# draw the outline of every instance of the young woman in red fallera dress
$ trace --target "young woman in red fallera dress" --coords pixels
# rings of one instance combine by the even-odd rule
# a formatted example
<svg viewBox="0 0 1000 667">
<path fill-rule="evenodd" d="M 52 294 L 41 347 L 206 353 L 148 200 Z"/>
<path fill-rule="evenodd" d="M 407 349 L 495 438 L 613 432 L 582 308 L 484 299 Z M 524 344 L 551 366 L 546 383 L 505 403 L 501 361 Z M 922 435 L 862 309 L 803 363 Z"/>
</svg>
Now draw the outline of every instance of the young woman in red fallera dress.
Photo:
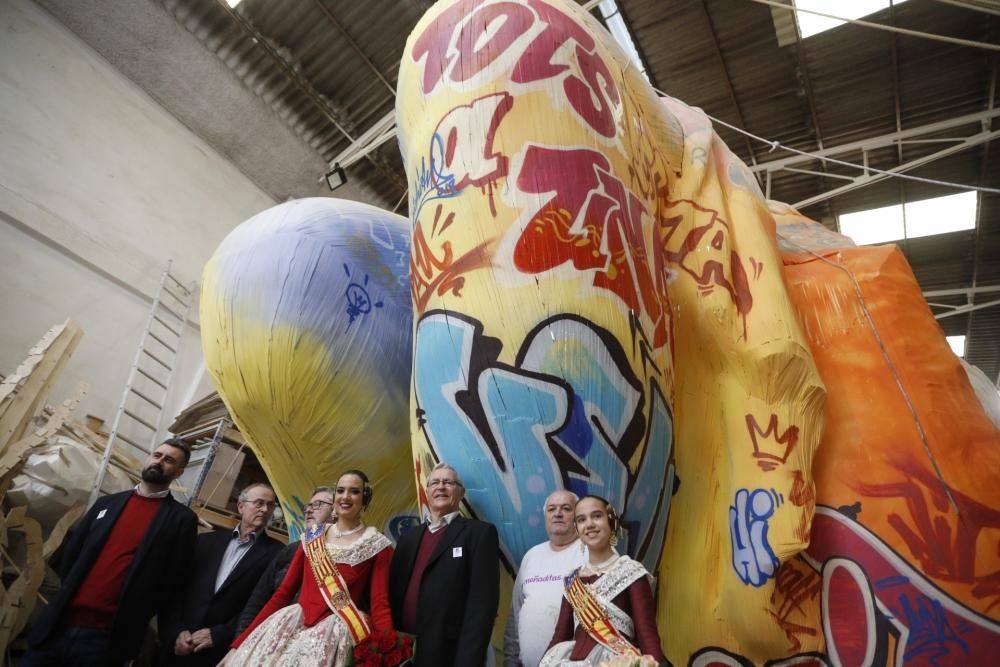
<svg viewBox="0 0 1000 667">
<path fill-rule="evenodd" d="M 588 551 L 588 562 L 568 577 L 559 617 L 551 643 L 539 667 L 593 667 L 606 664 L 633 664 L 637 661 L 644 666 L 666 663 L 660 644 L 656 623 L 656 614 L 649 574 L 641 563 L 615 551 L 620 520 L 608 500 L 595 496 L 585 496 L 576 503 L 574 519 L 581 541 Z"/>
<path fill-rule="evenodd" d="M 388 573 L 393 550 L 390 541 L 373 527 L 365 527 L 361 514 L 372 499 L 372 489 L 364 472 L 352 470 L 339 477 L 334 498 L 337 523 L 309 527 L 282 583 L 245 632 L 233 642 L 232 649 L 220 665 L 230 667 L 250 665 L 289 666 L 311 665 L 341 667 L 350 661 L 354 647 L 373 632 L 392 628 L 392 617 L 388 601 Z M 292 602 L 297 592 L 298 602 Z"/>
</svg>

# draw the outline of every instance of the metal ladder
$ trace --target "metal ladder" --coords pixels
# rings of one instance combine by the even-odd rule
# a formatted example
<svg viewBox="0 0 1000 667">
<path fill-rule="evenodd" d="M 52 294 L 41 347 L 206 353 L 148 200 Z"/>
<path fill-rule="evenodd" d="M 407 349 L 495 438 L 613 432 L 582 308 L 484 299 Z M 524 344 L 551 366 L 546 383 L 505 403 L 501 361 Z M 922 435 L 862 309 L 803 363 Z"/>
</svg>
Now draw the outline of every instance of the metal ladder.
<svg viewBox="0 0 1000 667">
<path fill-rule="evenodd" d="M 156 445 L 163 417 L 164 407 L 192 301 L 192 291 L 170 273 L 172 260 L 168 260 L 166 268 L 160 278 L 158 290 L 154 299 L 130 370 L 121 401 L 113 421 L 94 488 L 87 506 L 92 505 L 99 497 L 116 441 L 123 441 L 144 454 L 150 453 Z M 131 424 L 135 430 L 122 428 Z M 141 383 L 144 390 L 138 389 L 136 385 Z M 134 434 L 137 430 L 146 437 Z"/>
</svg>

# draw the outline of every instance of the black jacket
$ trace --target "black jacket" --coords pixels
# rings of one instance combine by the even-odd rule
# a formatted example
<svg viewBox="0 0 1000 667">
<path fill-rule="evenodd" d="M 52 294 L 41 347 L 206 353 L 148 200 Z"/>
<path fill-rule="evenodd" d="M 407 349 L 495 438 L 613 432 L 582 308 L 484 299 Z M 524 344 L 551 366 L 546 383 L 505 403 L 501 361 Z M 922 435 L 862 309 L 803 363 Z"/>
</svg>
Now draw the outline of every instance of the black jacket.
<svg viewBox="0 0 1000 667">
<path fill-rule="evenodd" d="M 499 599 L 499 551 L 497 530 L 494 525 L 458 516 L 451 522 L 431 556 L 420 583 L 417 611 L 416 667 L 477 667 L 485 664 Z M 400 536 L 391 564 L 389 590 L 395 628 L 402 627 L 404 597 L 425 527 L 420 526 Z"/>
<path fill-rule="evenodd" d="M 219 590 L 215 592 L 215 582 L 226 548 L 233 538 L 233 530 L 221 530 L 198 535 L 195 553 L 195 562 L 182 587 L 183 593 L 161 624 L 161 647 L 165 664 L 215 666 L 227 652 L 234 638 L 239 615 L 263 572 L 276 554 L 283 548 L 282 543 L 262 533 L 225 580 Z M 173 651 L 176 638 L 182 630 L 192 632 L 207 627 L 211 632 L 213 647 L 187 656 L 176 656 Z"/>
<path fill-rule="evenodd" d="M 110 632 L 109 654 L 112 660 L 121 662 L 134 658 L 138 652 L 151 618 L 168 608 L 191 566 L 197 530 L 197 519 L 192 511 L 168 494 L 155 514 L 129 567 Z M 29 645 L 38 647 L 58 628 L 72 599 L 94 564 L 134 490 L 129 490 L 100 498 L 71 530 L 66 540 L 62 557 L 62 588 L 42 612 L 29 634 Z"/>
<path fill-rule="evenodd" d="M 253 621 L 257 615 L 270 599 L 286 575 L 296 551 L 302 547 L 300 541 L 293 541 L 279 551 L 264 571 L 240 614 L 234 636 L 239 636 Z M 297 600 L 298 592 L 293 599 Z"/>
</svg>

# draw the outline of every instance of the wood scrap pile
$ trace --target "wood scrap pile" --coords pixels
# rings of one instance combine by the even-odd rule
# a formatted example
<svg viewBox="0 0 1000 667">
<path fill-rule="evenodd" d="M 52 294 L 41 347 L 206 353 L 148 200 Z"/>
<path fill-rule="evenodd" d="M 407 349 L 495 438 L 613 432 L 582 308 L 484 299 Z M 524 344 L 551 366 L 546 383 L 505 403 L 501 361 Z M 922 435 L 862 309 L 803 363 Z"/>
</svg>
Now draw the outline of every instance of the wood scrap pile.
<svg viewBox="0 0 1000 667">
<path fill-rule="evenodd" d="M 53 384 L 75 349 L 82 335 L 80 327 L 70 320 L 49 330 L 30 351 L 23 363 L 0 383 L 0 500 L 3 510 L 0 514 L 0 556 L 2 560 L 4 577 L 0 586 L 0 651 L 6 651 L 7 645 L 26 625 L 37 601 L 45 569 L 45 559 L 55 551 L 69 527 L 84 512 L 82 505 L 65 514 L 51 531 L 48 540 L 43 541 L 40 524 L 28 515 L 28 507 L 10 507 L 6 495 L 14 478 L 21 472 L 29 455 L 42 446 L 68 424 L 70 415 L 88 390 L 86 383 L 79 384 L 73 395 L 54 408 L 45 409 L 45 400 Z"/>
</svg>

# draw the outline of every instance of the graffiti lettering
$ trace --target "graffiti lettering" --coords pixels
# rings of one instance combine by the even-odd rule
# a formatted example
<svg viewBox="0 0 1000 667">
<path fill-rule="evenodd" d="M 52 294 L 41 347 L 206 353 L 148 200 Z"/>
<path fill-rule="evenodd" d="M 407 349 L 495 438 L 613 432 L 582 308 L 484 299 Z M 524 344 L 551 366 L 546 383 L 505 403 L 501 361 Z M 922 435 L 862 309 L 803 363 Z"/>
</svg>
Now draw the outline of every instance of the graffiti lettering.
<svg viewBox="0 0 1000 667">
<path fill-rule="evenodd" d="M 977 545 L 983 535 L 1000 528 L 1000 510 L 989 507 L 956 489 L 950 489 L 951 496 L 965 518 L 954 533 L 936 513 L 951 512 L 949 500 L 941 483 L 933 473 L 921 466 L 909 466 L 901 470 L 903 480 L 898 482 L 873 484 L 863 483 L 858 486 L 862 496 L 877 498 L 899 498 L 905 501 L 908 517 L 894 511 L 889 517 L 889 522 L 912 554 L 920 563 L 922 571 L 945 580 L 972 584 L 972 596 L 987 600 L 986 609 L 987 613 L 1000 605 L 1000 577 L 995 570 L 977 573 L 976 561 Z M 1000 549 L 1000 544 L 993 538 L 994 548 Z"/>
<path fill-rule="evenodd" d="M 965 655 L 969 655 L 969 647 L 958 635 L 952 626 L 939 601 L 919 594 L 912 602 L 906 595 L 900 595 L 899 605 L 903 612 L 903 620 L 910 632 L 903 660 L 909 662 L 918 656 L 924 655 L 931 664 L 937 664 L 937 659 L 949 656 L 953 647 Z M 971 629 L 967 624 L 963 624 L 963 629 L 968 633 Z"/>
<path fill-rule="evenodd" d="M 511 81 L 518 84 L 545 82 L 561 76 L 565 98 L 577 116 L 602 136 L 613 138 L 616 133 L 616 114 L 622 103 L 617 86 L 606 64 L 597 54 L 594 38 L 569 16 L 553 7 L 536 0 L 529 0 L 527 7 L 510 2 L 484 3 L 480 0 L 466 0 L 454 4 L 438 15 L 415 41 L 411 55 L 415 63 L 423 60 L 422 92 L 429 95 L 442 81 L 463 83 L 496 73 L 510 71 Z M 545 85 L 543 90 L 552 90 L 552 85 Z"/>
<path fill-rule="evenodd" d="M 481 324 L 454 313 L 432 310 L 418 323 L 414 361 L 415 393 L 421 430 L 438 458 L 454 464 L 467 483 L 469 504 L 477 515 L 497 525 L 504 551 L 510 563 L 517 563 L 529 547 L 546 539 L 541 509 L 545 498 L 555 488 L 568 488 L 581 495 L 592 492 L 606 497 L 623 513 L 627 551 L 655 572 L 664 541 L 674 477 L 672 454 L 672 417 L 660 389 L 651 384 L 649 416 L 643 417 L 648 395 L 631 371 L 620 345 L 608 332 L 574 316 L 561 316 L 539 324 L 525 339 L 512 366 L 495 361 L 500 351 L 497 340 L 483 336 Z M 627 465 L 641 445 L 643 454 L 635 472 Z"/>
<path fill-rule="evenodd" d="M 739 489 L 736 494 L 734 505 L 730 507 L 729 513 L 732 547 L 732 563 L 737 575 L 744 584 L 759 587 L 775 576 L 780 563 L 768 542 L 768 521 L 774 512 L 780 500 L 765 489 L 756 489 L 752 493 L 746 489 Z"/>
<path fill-rule="evenodd" d="M 989 664 L 995 657 L 995 647 L 1000 639 L 1000 623 L 972 610 L 937 587 L 879 538 L 855 520 L 829 507 L 817 504 L 809 548 L 801 556 L 815 571 L 821 571 L 823 579 L 822 605 L 825 637 L 829 654 L 846 664 L 854 664 L 853 658 L 888 651 L 890 633 L 896 638 L 894 664 L 906 663 L 935 666 L 949 664 Z M 859 624 L 859 614 L 864 614 L 868 622 Z M 869 581 L 877 581 L 879 585 L 872 587 Z"/>
<path fill-rule="evenodd" d="M 647 314 L 653 324 L 653 346 L 658 349 L 669 342 L 669 300 L 666 289 L 668 274 L 664 271 L 652 275 L 643 231 L 643 216 L 648 215 L 644 204 L 613 175 L 607 158 L 591 149 L 564 150 L 528 145 L 515 180 L 520 192 L 549 197 L 525 226 L 514 248 L 513 260 L 517 269 L 530 273 L 542 273 L 570 261 L 575 269 L 596 271 L 592 284 L 615 293 L 632 312 Z"/>
<path fill-rule="evenodd" d="M 410 288 L 416 313 L 422 313 L 433 294 L 440 296 L 450 291 L 453 295 L 458 296 L 465 283 L 464 274 L 474 269 L 489 265 L 488 243 L 483 243 L 476 246 L 457 259 L 453 255 L 451 241 L 442 241 L 437 254 L 424 234 L 422 222 L 418 221 L 414 227 L 410 263 Z M 449 213 L 439 227 L 442 208 L 437 206 L 432 227 L 432 235 L 443 231 L 452 224 L 454 213 Z"/>
<path fill-rule="evenodd" d="M 424 158 L 415 179 L 414 219 L 418 219 L 424 205 L 432 200 L 454 197 L 469 186 L 486 186 L 507 175 L 508 158 L 494 149 L 494 138 L 500 123 L 513 106 L 513 96 L 504 92 L 475 99 L 471 103 L 453 108 L 441 119 L 432 137 L 429 152 L 430 167 L 426 168 Z"/>
<path fill-rule="evenodd" d="M 800 652 L 802 644 L 800 636 L 816 636 L 818 632 L 815 627 L 806 624 L 809 620 L 803 605 L 817 599 L 821 590 L 821 580 L 799 560 L 790 560 L 782 565 L 776 574 L 774 591 L 771 597 L 771 603 L 777 605 L 777 611 L 767 610 L 781 627 L 790 642 L 789 651 Z M 793 615 L 804 622 L 798 623 L 792 620 Z"/>
<path fill-rule="evenodd" d="M 730 225 L 719 216 L 717 211 L 702 206 L 689 199 L 667 202 L 664 218 L 658 220 L 660 251 L 654 255 L 665 262 L 678 266 L 679 270 L 693 278 L 703 293 L 708 294 L 717 286 L 729 294 L 743 323 L 743 335 L 746 336 L 746 317 L 752 308 L 753 300 L 746 271 L 739 254 L 732 250 L 727 253 L 725 249 L 729 244 Z M 701 265 L 696 264 L 699 259 L 703 259 Z"/>
</svg>

